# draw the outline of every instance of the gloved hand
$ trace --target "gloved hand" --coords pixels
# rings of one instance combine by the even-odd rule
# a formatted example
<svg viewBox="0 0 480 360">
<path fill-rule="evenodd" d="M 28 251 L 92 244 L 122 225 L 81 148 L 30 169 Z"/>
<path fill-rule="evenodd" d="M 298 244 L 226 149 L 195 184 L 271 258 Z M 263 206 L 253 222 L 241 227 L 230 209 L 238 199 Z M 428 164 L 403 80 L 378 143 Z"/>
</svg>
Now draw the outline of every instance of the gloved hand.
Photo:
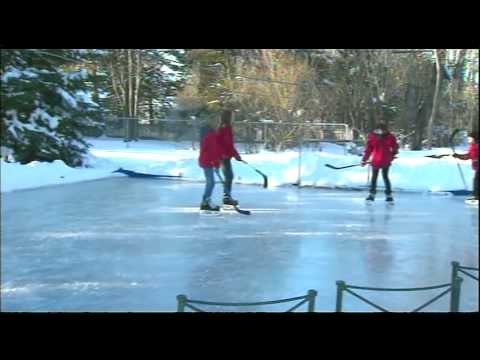
<svg viewBox="0 0 480 360">
<path fill-rule="evenodd" d="M 361 165 L 363 168 L 366 164 L 366 161 L 364 160 L 362 160 Z"/>
<path fill-rule="evenodd" d="M 238 161 L 242 161 L 242 159 L 240 155 L 238 155 L 238 156 L 234 158 Z"/>
<path fill-rule="evenodd" d="M 451 155 L 452 157 L 460 159 L 458 158 L 460 158 L 459 154 L 454 153 L 454 154 Z"/>
</svg>

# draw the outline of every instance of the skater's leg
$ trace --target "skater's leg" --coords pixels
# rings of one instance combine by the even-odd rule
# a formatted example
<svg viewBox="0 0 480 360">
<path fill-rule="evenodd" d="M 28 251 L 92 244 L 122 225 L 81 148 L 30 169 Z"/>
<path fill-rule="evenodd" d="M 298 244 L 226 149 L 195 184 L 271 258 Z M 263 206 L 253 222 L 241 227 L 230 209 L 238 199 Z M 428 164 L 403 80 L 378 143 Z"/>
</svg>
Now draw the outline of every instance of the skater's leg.
<svg viewBox="0 0 480 360">
<path fill-rule="evenodd" d="M 232 170 L 231 159 L 229 158 L 222 160 L 222 171 L 224 175 L 224 196 L 232 197 L 231 196 L 231 191 L 233 179 L 233 172 Z"/>
<path fill-rule="evenodd" d="M 389 170 L 389 166 L 382 168 L 382 174 L 385 186 L 385 193 L 387 196 L 391 195 L 392 191 L 391 190 L 391 185 L 388 174 Z"/>
<path fill-rule="evenodd" d="M 230 157 L 229 159 L 224 159 L 222 162 L 222 168 L 224 176 L 224 189 L 223 204 L 226 205 L 230 205 L 234 206 L 238 205 L 238 201 L 232 198 L 231 195 L 232 186 L 233 178 L 233 174 L 231 162 L 231 161 Z"/>
<path fill-rule="evenodd" d="M 203 168 L 206 181 L 205 190 L 203 196 L 203 200 L 204 202 L 210 198 L 213 192 L 214 186 L 215 185 L 214 178 L 214 171 L 212 167 L 205 167 Z"/>
<path fill-rule="evenodd" d="M 375 195 L 376 193 L 377 180 L 379 171 L 379 168 L 372 167 L 372 176 L 370 188 L 370 194 Z"/>
<path fill-rule="evenodd" d="M 475 173 L 473 183 L 473 194 L 474 198 L 478 200 L 479 198 L 479 181 L 478 170 L 476 170 Z"/>
</svg>

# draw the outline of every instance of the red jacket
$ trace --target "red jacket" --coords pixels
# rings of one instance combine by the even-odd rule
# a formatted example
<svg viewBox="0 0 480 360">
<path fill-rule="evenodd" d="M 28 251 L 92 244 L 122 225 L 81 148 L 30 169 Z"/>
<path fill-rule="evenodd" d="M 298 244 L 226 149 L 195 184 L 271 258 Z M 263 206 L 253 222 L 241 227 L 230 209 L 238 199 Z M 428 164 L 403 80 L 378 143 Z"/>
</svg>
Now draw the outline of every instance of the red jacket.
<svg viewBox="0 0 480 360">
<path fill-rule="evenodd" d="M 390 133 L 380 136 L 372 132 L 368 136 L 367 144 L 365 150 L 365 152 L 362 160 L 367 161 L 372 153 L 372 167 L 379 168 L 389 166 L 394 157 L 398 152 L 398 145 L 396 139 L 394 135 Z"/>
<path fill-rule="evenodd" d="M 213 130 L 209 130 L 202 138 L 200 144 L 200 148 L 199 165 L 202 167 L 219 167 L 219 163 L 221 156 L 221 150 L 218 145 L 217 140 L 217 133 Z"/>
<path fill-rule="evenodd" d="M 221 150 L 221 157 L 224 158 L 232 158 L 232 157 L 236 158 L 240 157 L 240 156 L 234 146 L 234 140 L 232 128 L 231 126 L 221 126 L 217 131 L 217 141 L 219 146 Z"/>
<path fill-rule="evenodd" d="M 468 152 L 465 154 L 457 154 L 459 155 L 458 157 L 465 160 L 470 159 L 472 160 L 472 168 L 476 171 L 478 171 L 478 143 L 472 143 L 469 145 Z"/>
</svg>

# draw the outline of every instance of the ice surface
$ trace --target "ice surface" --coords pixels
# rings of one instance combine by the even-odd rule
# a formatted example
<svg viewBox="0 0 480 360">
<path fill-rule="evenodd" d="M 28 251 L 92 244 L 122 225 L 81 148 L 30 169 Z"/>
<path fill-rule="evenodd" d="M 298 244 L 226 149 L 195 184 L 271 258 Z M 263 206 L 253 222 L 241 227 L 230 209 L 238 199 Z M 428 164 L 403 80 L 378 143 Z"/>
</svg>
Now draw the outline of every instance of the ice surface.
<svg viewBox="0 0 480 360">
<path fill-rule="evenodd" d="M 316 311 L 332 312 L 335 307 L 335 280 L 343 280 L 350 284 L 375 287 L 416 287 L 442 284 L 450 282 L 451 261 L 459 261 L 462 265 L 478 267 L 478 208 L 466 206 L 461 197 L 424 195 L 417 193 L 395 193 L 396 204 L 392 207 L 385 204 L 381 192 L 372 206 L 365 205 L 363 192 L 279 187 L 265 190 L 258 186 L 234 185 L 233 196 L 240 200 L 241 207 L 253 211 L 250 217 L 231 212 L 218 217 L 201 216 L 197 212 L 204 184 L 148 179 L 113 178 L 101 180 L 7 193 L 2 193 L 1 241 L 1 311 L 176 311 L 176 295 L 184 294 L 192 298 L 215 301 L 248 302 L 292 297 L 305 294 L 308 289 L 317 289 Z M 358 292 L 382 306 L 395 311 L 409 311 L 443 291 L 439 289 L 425 292 L 396 293 Z M 464 275 L 460 311 L 478 311 L 478 283 Z M 344 294 L 344 311 L 376 311 L 348 294 Z M 244 308 L 208 308 L 217 311 L 283 311 L 289 304 Z M 448 295 L 428 307 L 424 311 L 448 311 Z M 214 191 L 216 203 L 220 200 L 221 190 L 217 185 Z"/>
</svg>

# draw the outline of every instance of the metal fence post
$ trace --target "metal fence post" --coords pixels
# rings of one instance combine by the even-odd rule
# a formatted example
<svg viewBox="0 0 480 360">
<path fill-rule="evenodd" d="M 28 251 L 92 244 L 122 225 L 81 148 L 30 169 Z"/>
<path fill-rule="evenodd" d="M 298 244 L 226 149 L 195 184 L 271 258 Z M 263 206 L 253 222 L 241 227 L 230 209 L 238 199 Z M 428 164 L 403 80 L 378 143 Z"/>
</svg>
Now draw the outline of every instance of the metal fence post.
<svg viewBox="0 0 480 360">
<path fill-rule="evenodd" d="M 265 150 L 267 147 L 267 125 L 268 124 L 264 123 L 264 127 L 263 131 L 264 129 L 262 136 L 263 134 L 263 144 Z"/>
<path fill-rule="evenodd" d="M 178 295 L 177 298 L 177 312 L 185 312 L 185 305 L 187 302 L 187 297 L 184 295 Z"/>
<path fill-rule="evenodd" d="M 346 283 L 343 281 L 337 281 L 336 283 L 337 287 L 336 304 L 336 312 L 341 312 L 342 310 L 343 292 L 343 291 L 346 287 Z"/>
<path fill-rule="evenodd" d="M 128 142 L 129 138 L 129 123 L 127 118 L 125 117 L 123 117 L 124 127 L 124 141 L 127 142 Z"/>
<path fill-rule="evenodd" d="M 310 289 L 308 292 L 308 312 L 314 312 L 315 310 L 315 300 L 317 295 L 317 291 Z"/>
<path fill-rule="evenodd" d="M 462 278 L 458 277 L 457 277 L 453 280 L 452 285 L 451 295 L 450 306 L 450 312 L 459 312 L 460 294 L 461 288 L 461 284 L 463 280 Z"/>
<path fill-rule="evenodd" d="M 298 142 L 299 150 L 298 171 L 298 178 L 297 182 L 298 186 L 301 186 L 301 173 L 302 159 L 303 141 L 303 126 L 301 126 L 301 130 L 299 134 Z"/>
<path fill-rule="evenodd" d="M 451 283 L 453 284 L 455 279 L 458 277 L 458 270 L 460 265 L 459 262 L 455 261 L 453 261 L 451 262 L 452 268 L 451 279 Z"/>
</svg>

